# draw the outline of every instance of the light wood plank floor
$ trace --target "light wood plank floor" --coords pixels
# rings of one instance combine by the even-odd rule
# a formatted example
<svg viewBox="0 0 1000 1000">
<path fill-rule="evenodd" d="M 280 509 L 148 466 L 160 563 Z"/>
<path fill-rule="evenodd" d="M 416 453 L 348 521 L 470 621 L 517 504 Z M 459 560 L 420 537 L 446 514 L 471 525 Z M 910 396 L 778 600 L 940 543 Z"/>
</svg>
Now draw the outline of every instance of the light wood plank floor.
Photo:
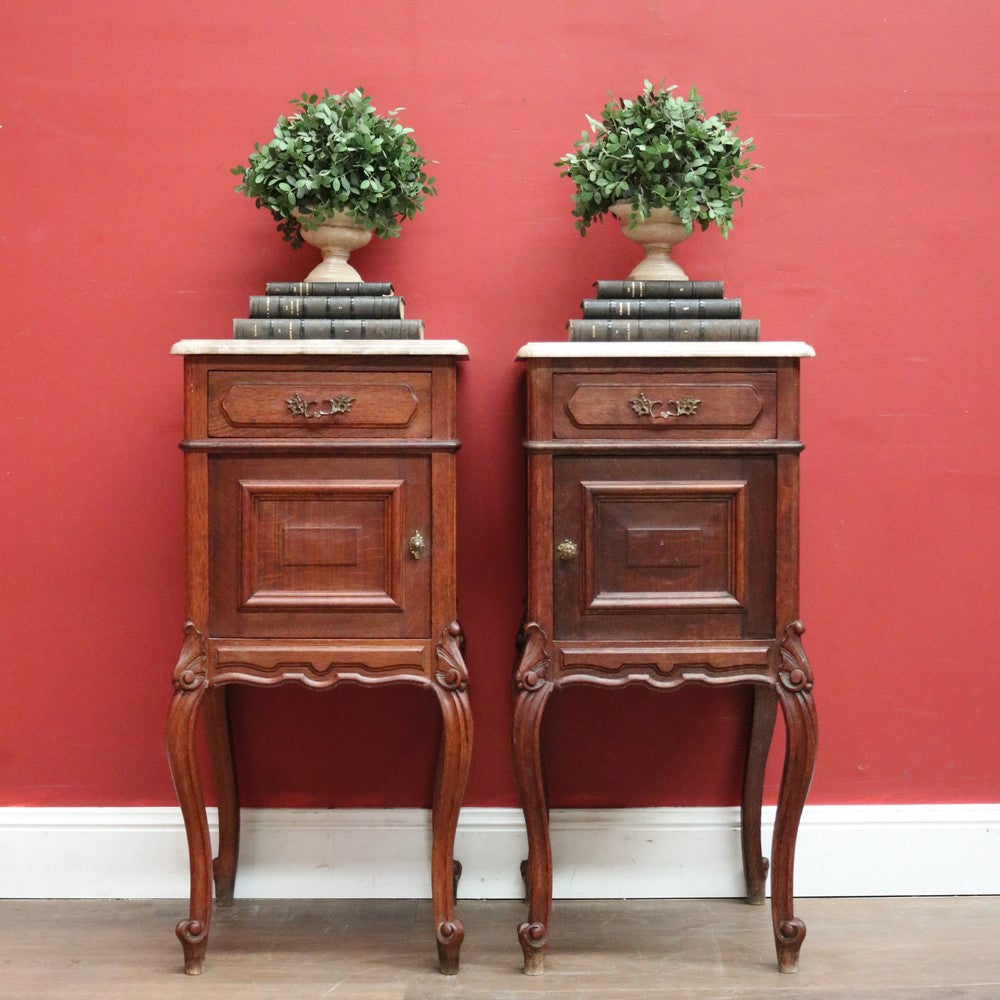
<svg viewBox="0 0 1000 1000">
<path fill-rule="evenodd" d="M 651 1000 L 656 997 L 701 1000 L 942 1000 L 948 998 L 1000 999 L 1000 896 L 914 899 L 801 899 L 797 911 L 809 927 L 797 976 L 784 976 L 776 971 L 768 910 L 732 900 L 556 901 L 546 973 L 538 978 L 521 974 L 515 928 L 525 912 L 522 904 L 505 901 L 459 901 L 459 912 L 467 927 L 460 975 L 444 978 L 437 973 L 429 902 L 423 901 L 247 901 L 216 912 L 204 975 L 184 977 L 173 925 L 186 911 L 181 901 L 0 901 L 0 996 L 5 1000 L 61 1000 L 65 998 L 243 1000 L 426 1000 L 444 998 L 567 1000 Z"/>
</svg>

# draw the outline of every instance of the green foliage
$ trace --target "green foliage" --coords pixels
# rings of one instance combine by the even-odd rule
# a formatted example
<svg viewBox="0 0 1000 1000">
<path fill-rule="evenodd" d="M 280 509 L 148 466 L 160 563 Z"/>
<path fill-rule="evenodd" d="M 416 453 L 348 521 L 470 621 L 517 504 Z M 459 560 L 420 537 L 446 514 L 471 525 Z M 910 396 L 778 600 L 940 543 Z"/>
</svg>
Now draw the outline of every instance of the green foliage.
<svg viewBox="0 0 1000 1000">
<path fill-rule="evenodd" d="M 674 211 L 690 234 L 696 221 L 704 231 L 714 222 L 726 237 L 731 227 L 735 202 L 742 202 L 743 188 L 734 182 L 760 166 L 749 161 L 748 155 L 754 148 L 751 139 L 739 140 L 735 127 L 738 112 L 723 111 L 706 118 L 701 97 L 693 87 L 687 99 L 673 94 L 676 86 L 655 89 L 649 80 L 635 100 L 613 100 L 605 106 L 600 122 L 587 116 L 593 134 L 584 131 L 572 151 L 554 163 L 577 185 L 573 212 L 576 228 L 585 236 L 587 227 L 617 202 L 630 201 L 633 211 L 629 224 L 648 217 L 651 208 L 668 208 Z"/>
<path fill-rule="evenodd" d="M 301 228 L 313 229 L 339 211 L 349 211 L 356 222 L 383 237 L 398 236 L 402 218 L 411 219 L 422 209 L 425 196 L 437 194 L 433 180 L 422 170 L 427 164 L 410 132 L 394 119 L 400 108 L 379 116 L 360 88 L 338 95 L 303 94 L 289 103 L 299 109 L 295 115 L 279 117 L 272 140 L 264 146 L 256 143 L 247 163 L 231 170 L 243 180 L 235 190 L 255 199 L 256 206 L 270 210 L 284 239 L 295 247 L 302 246 Z"/>
</svg>

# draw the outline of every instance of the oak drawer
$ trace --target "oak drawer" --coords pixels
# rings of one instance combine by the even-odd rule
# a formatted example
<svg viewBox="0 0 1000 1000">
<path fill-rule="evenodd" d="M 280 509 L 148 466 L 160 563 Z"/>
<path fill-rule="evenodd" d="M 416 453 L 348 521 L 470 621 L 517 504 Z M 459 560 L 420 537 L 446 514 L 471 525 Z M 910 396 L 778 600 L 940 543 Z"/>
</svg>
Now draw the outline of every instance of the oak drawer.
<svg viewBox="0 0 1000 1000">
<path fill-rule="evenodd" d="M 256 372 L 219 370 L 208 373 L 208 431 L 210 437 L 358 437 L 426 438 L 431 436 L 431 373 L 425 372 L 336 371 Z"/>
<path fill-rule="evenodd" d="M 690 373 L 556 373 L 553 378 L 553 432 L 555 438 L 639 438 L 668 436 L 765 440 L 776 437 L 776 403 L 777 381 L 775 372 L 728 372 Z"/>
</svg>

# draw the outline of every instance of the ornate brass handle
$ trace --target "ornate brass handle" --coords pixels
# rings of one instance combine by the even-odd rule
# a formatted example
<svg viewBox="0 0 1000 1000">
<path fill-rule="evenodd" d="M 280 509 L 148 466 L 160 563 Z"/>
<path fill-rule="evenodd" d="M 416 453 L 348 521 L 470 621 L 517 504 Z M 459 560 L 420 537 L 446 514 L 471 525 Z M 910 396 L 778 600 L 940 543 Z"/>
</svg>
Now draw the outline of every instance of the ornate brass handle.
<svg viewBox="0 0 1000 1000">
<path fill-rule="evenodd" d="M 639 395 L 628 402 L 636 416 L 667 419 L 676 417 L 691 416 L 696 415 L 701 400 L 689 397 L 672 400 L 668 400 L 666 404 L 659 401 L 649 399 L 643 391 Z"/>
<path fill-rule="evenodd" d="M 427 543 L 419 530 L 415 530 L 409 541 L 409 549 L 411 557 L 415 560 L 421 559 L 427 552 Z"/>
<path fill-rule="evenodd" d="M 561 541 L 557 546 L 557 552 L 560 560 L 564 562 L 570 562 L 576 560 L 578 553 L 578 546 L 572 541 L 568 539 Z"/>
<path fill-rule="evenodd" d="M 324 401 L 307 400 L 297 393 L 286 401 L 287 406 L 292 415 L 308 418 L 318 418 L 343 414 L 349 412 L 356 398 L 344 395 L 329 398 Z M 320 402 L 329 403 L 329 408 L 323 409 Z"/>
</svg>

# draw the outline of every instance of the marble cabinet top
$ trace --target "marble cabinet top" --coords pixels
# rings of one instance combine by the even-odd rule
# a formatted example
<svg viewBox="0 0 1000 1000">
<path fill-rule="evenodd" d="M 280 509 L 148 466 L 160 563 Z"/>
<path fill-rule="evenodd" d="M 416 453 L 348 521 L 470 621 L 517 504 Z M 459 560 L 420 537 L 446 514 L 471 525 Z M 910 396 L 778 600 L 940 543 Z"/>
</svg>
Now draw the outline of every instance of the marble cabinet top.
<svg viewBox="0 0 1000 1000">
<path fill-rule="evenodd" d="M 516 356 L 520 360 L 550 358 L 554 359 L 589 358 L 629 359 L 634 358 L 747 358 L 815 357 L 814 349 L 803 342 L 765 342 L 651 341 L 638 342 L 610 341 L 556 341 L 552 342 L 534 342 L 523 345 Z"/>
</svg>

